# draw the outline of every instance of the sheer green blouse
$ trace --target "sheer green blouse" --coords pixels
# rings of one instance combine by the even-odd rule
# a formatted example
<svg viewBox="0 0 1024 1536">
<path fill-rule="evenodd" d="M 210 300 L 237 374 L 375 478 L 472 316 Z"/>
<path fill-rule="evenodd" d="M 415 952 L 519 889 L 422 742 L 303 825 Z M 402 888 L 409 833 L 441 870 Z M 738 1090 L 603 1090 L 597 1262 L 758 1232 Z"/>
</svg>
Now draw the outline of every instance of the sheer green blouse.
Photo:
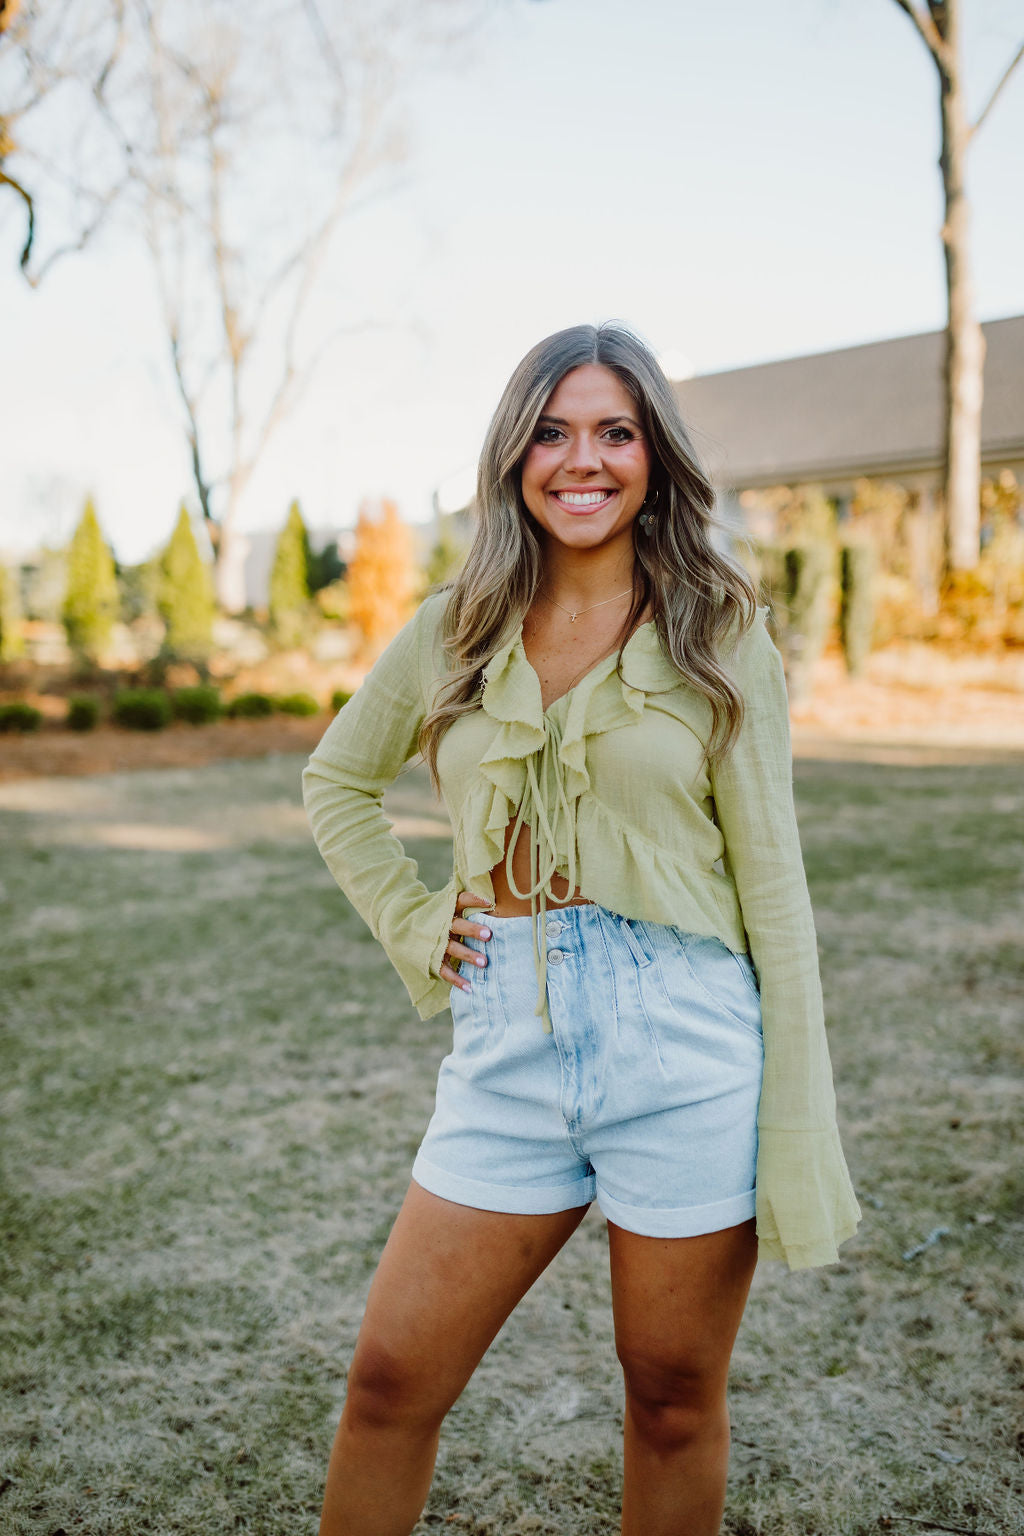
<svg viewBox="0 0 1024 1536">
<path fill-rule="evenodd" d="M 761 1255 L 786 1260 L 793 1269 L 833 1262 L 860 1217 L 839 1141 L 813 922 L 793 802 L 788 704 L 781 659 L 764 625 L 765 609 L 722 659 L 745 697 L 746 713 L 738 741 L 722 763 L 709 771 L 700 759 L 711 728 L 711 705 L 680 677 L 664 654 L 653 623 L 638 627 L 624 648 L 620 678 L 614 654 L 599 663 L 545 712 L 538 679 L 517 633 L 484 667 L 479 708 L 459 718 L 441 739 L 437 768 L 453 831 L 453 876 L 441 891 L 427 890 L 382 810 L 382 792 L 415 753 L 418 734 L 445 666 L 439 632 L 446 596 L 427 598 L 329 727 L 302 774 L 305 803 L 317 844 L 335 879 L 385 949 L 423 1019 L 448 1006 L 450 987 L 439 975 L 459 890 L 493 897 L 489 872 L 505 858 L 508 822 L 518 820 L 530 829 L 535 910 L 551 899 L 551 878 L 556 872 L 591 899 L 620 914 L 719 937 L 736 952 L 750 951 L 760 982 L 766 1063 L 758 1118 L 757 1223 Z M 540 1020 L 546 1022 L 543 948 L 537 950 Z"/>
</svg>

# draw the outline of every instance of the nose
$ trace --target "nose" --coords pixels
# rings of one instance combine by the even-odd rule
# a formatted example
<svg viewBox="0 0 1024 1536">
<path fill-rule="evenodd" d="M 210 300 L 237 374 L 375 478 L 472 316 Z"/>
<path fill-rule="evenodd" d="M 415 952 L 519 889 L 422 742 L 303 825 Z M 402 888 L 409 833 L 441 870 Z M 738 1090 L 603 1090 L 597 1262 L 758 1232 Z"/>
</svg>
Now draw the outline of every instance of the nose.
<svg viewBox="0 0 1024 1536">
<path fill-rule="evenodd" d="M 591 474 L 599 472 L 602 466 L 602 461 L 597 440 L 588 432 L 583 432 L 575 435 L 571 441 L 565 462 L 565 468 L 568 472 L 576 474 Z"/>
</svg>

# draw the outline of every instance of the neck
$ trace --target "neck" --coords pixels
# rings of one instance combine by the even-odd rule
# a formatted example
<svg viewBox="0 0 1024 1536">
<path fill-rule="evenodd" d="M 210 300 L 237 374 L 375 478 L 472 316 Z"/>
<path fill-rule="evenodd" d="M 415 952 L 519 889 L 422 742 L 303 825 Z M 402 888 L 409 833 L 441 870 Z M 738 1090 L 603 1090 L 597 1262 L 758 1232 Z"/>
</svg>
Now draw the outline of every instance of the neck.
<svg viewBox="0 0 1024 1536">
<path fill-rule="evenodd" d="M 541 586 L 553 599 L 579 608 L 631 591 L 635 564 L 631 546 L 626 553 L 615 549 L 588 551 L 569 550 L 562 545 L 551 546 L 552 540 L 545 552 Z"/>
</svg>

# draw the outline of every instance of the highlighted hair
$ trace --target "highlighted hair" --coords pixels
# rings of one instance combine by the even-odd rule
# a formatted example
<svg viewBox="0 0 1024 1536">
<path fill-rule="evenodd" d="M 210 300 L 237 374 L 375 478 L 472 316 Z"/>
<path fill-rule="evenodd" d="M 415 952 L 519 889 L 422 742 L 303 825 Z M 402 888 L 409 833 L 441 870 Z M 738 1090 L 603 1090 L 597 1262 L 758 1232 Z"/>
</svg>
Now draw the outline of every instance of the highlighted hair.
<svg viewBox="0 0 1024 1536">
<path fill-rule="evenodd" d="M 713 547 L 714 490 L 698 459 L 669 382 L 646 344 L 620 322 L 567 328 L 539 342 L 519 363 L 506 387 L 488 429 L 479 462 L 476 533 L 463 568 L 452 585 L 441 629 L 448 668 L 419 736 L 419 747 L 437 784 L 437 745 L 454 720 L 479 707 L 480 670 L 518 632 L 543 577 L 543 553 L 537 525 L 522 499 L 521 469 L 545 403 L 564 376 L 581 365 L 600 364 L 614 372 L 634 401 L 651 453 L 649 491 L 657 491 L 656 516 L 650 535 L 633 525 L 634 556 L 633 602 L 622 629 L 617 665 L 621 676 L 622 649 L 649 605 L 664 650 L 681 677 L 710 701 L 713 731 L 704 755 L 711 763 L 724 757 L 737 737 L 743 717 L 743 698 L 719 659 L 720 643 L 738 621 L 741 634 L 756 616 L 756 592 L 743 567 Z"/>
</svg>

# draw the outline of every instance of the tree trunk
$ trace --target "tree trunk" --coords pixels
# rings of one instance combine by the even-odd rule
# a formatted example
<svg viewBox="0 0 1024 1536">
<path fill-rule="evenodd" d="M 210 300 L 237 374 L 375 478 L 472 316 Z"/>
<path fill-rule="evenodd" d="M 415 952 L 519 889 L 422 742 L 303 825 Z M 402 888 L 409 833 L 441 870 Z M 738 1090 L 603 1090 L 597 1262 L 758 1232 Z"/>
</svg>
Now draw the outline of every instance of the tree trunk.
<svg viewBox="0 0 1024 1536">
<path fill-rule="evenodd" d="M 947 275 L 948 313 L 945 364 L 944 500 L 945 566 L 949 572 L 976 568 L 980 552 L 981 423 L 985 345 L 981 327 L 975 316 L 968 246 L 969 212 L 965 183 L 966 155 L 970 137 L 964 92 L 958 0 L 948 0 L 945 10 L 944 41 L 947 47 L 938 63 L 942 130 L 941 167 L 945 200 L 945 218 L 941 233 Z"/>
</svg>

